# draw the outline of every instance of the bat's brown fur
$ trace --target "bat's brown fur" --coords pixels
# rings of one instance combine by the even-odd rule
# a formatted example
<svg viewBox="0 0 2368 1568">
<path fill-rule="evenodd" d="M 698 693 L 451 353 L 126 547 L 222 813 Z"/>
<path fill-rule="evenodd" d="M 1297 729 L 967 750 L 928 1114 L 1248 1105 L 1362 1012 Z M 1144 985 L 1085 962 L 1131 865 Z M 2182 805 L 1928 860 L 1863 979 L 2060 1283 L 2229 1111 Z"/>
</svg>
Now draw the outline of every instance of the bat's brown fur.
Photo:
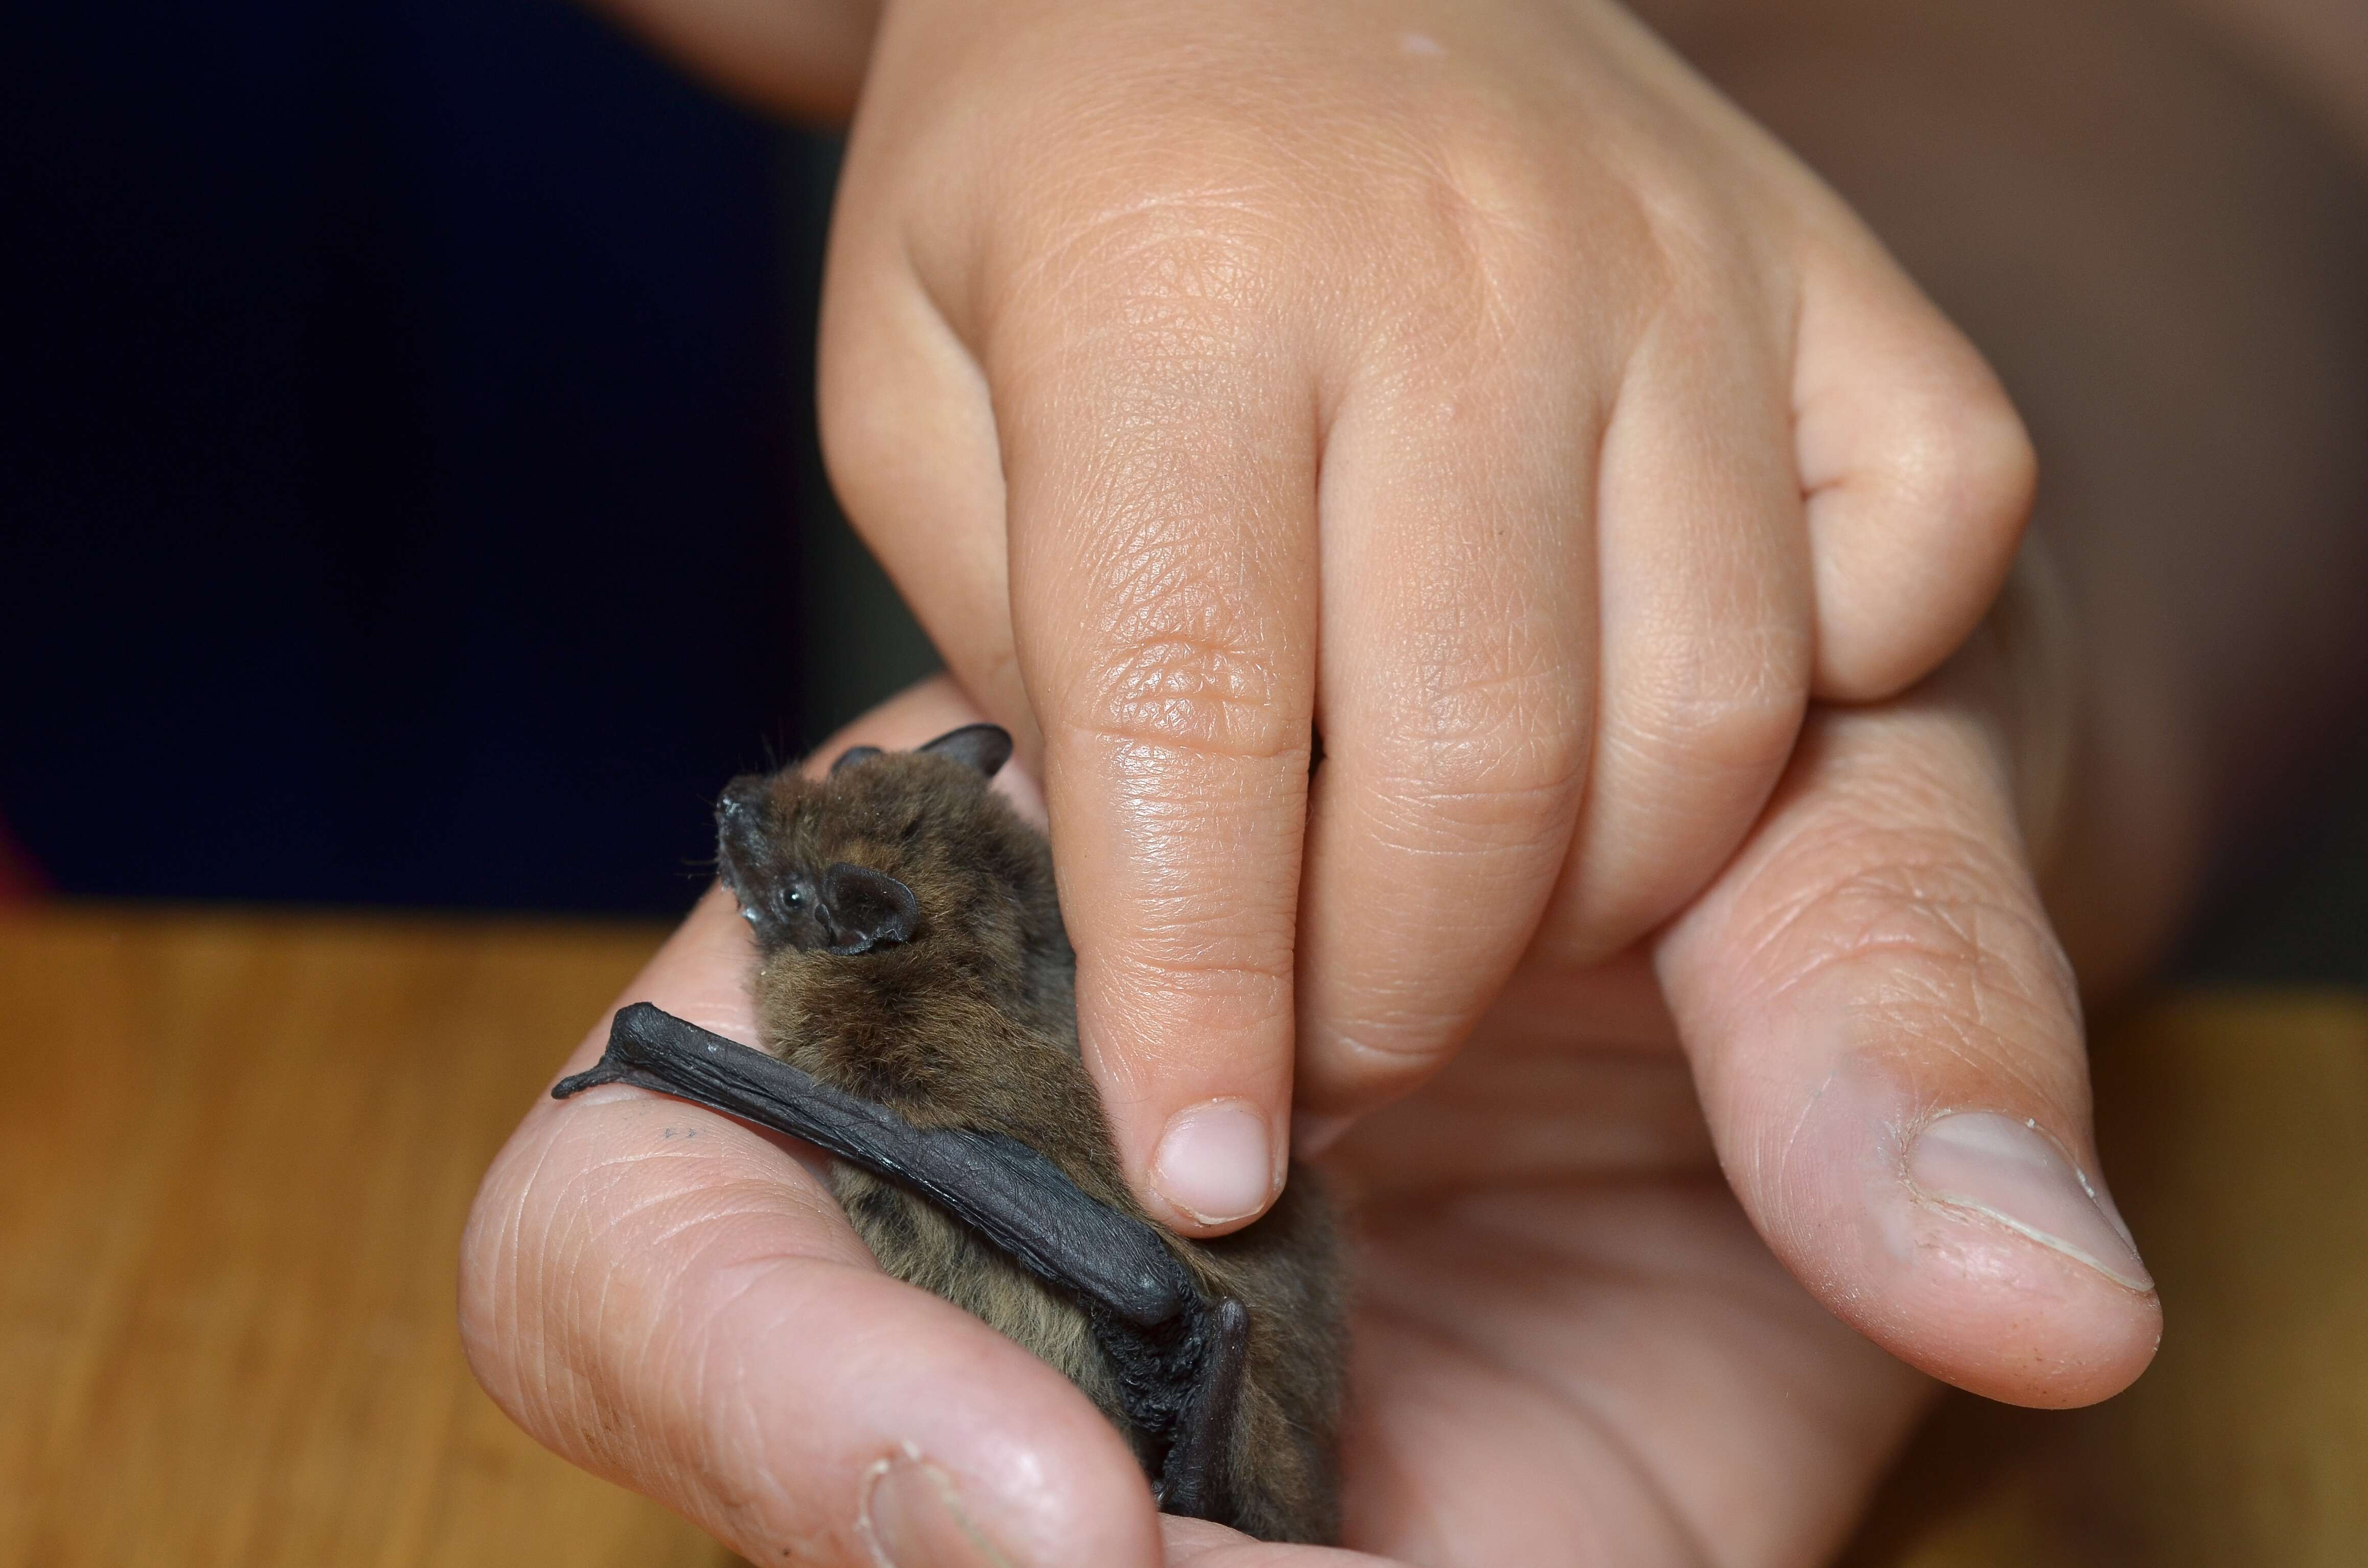
<svg viewBox="0 0 2368 1568">
<path fill-rule="evenodd" d="M 736 785 L 726 798 L 719 858 L 766 948 L 756 987 L 764 1046 L 820 1079 L 889 1107 L 917 1127 L 958 1126 L 1005 1134 L 1042 1152 L 1092 1198 L 1144 1219 L 1121 1176 L 1096 1091 L 1079 1058 L 1074 1006 L 1074 960 L 1057 903 L 1049 846 L 962 759 L 926 753 L 880 754 L 821 780 L 788 773 Z M 1296 1165 L 1275 1210 L 1246 1231 L 1210 1242 L 1168 1238 L 1212 1294 L 1233 1295 L 1250 1311 L 1247 1369 L 1224 1476 L 1241 1527 L 1266 1540 L 1331 1542 L 1338 1530 L 1334 1451 L 1345 1346 L 1338 1254 L 1330 1205 L 1313 1174 Z M 849 1218 L 887 1271 L 963 1306 L 1070 1377 L 1136 1444 L 1109 1366 L 1080 1311 L 924 1199 L 842 1164 L 834 1183 Z M 883 871 L 910 889 L 917 908 L 910 937 L 851 957 L 799 940 L 781 915 L 785 887 L 814 891 L 837 863 Z"/>
</svg>

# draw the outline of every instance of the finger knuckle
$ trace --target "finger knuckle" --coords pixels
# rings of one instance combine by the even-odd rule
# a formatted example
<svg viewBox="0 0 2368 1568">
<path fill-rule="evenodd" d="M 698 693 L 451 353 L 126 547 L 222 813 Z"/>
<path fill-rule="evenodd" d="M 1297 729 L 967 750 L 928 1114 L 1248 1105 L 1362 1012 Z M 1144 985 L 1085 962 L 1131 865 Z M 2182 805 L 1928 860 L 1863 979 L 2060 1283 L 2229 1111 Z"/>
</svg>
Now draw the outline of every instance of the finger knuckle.
<svg viewBox="0 0 2368 1568">
<path fill-rule="evenodd" d="M 1205 1062 L 1212 1041 L 1227 1040 L 1244 1029 L 1287 1016 L 1292 988 L 1290 934 L 1245 911 L 1235 911 L 1247 918 L 1224 919 L 1209 916 L 1155 920 L 1130 934 L 1121 947 L 1108 954 L 1111 961 L 1105 994 L 1124 1027 L 1106 1032 L 1127 1041 L 1130 1059 L 1149 1064 Z"/>
<path fill-rule="evenodd" d="M 1224 597 L 1186 570 L 1162 571 L 1155 563 L 1113 590 L 1117 620 L 1100 645 L 1074 705 L 1070 727 L 1106 748 L 1143 754 L 1144 759 L 1258 765 L 1304 764 L 1311 739 L 1304 706 L 1266 639 L 1247 631 Z"/>
<path fill-rule="evenodd" d="M 1452 1053 L 1453 1047 L 1469 1029 L 1469 1021 L 1461 1012 L 1445 1009 L 1429 994 L 1399 995 L 1386 991 L 1361 998 L 1354 1008 L 1326 1021 L 1310 1046 L 1325 1053 L 1327 1072 L 1336 1078 L 1353 1077 L 1366 1085 L 1422 1075 Z"/>
<path fill-rule="evenodd" d="M 1727 641 L 1722 648 L 1707 638 L 1673 639 L 1666 653 L 1623 685 L 1607 729 L 1607 744 L 1625 752 L 1656 778 L 1676 771 L 1695 778 L 1772 775 L 1792 752 L 1806 706 L 1806 650 L 1804 640 L 1790 632 L 1770 631 L 1761 637 Z"/>
<path fill-rule="evenodd" d="M 1240 348 L 1272 298 L 1293 250 L 1287 206 L 1258 174 L 1213 153 L 1208 159 L 1117 159 L 1042 204 L 1041 229 L 996 272 L 1004 278 L 998 314 L 1022 322 L 1031 337 L 1075 344 L 1082 339 L 1137 355 L 1150 367 L 1189 365 Z"/>
<path fill-rule="evenodd" d="M 1290 977 L 1289 941 L 1272 939 L 1282 933 L 1261 931 L 1262 922 L 1235 918 L 1239 911 L 1192 917 L 1172 916 L 1155 920 L 1130 942 L 1123 960 L 1128 984 L 1138 996 L 1155 995 L 1235 1004 L 1264 1005 L 1275 999 L 1277 985 Z"/>
<path fill-rule="evenodd" d="M 1563 818 L 1584 780 L 1589 749 L 1576 710 L 1574 675 L 1549 659 L 1482 653 L 1467 649 L 1461 658 L 1437 661 L 1425 657 L 1383 733 L 1372 740 L 1374 793 L 1399 835 L 1436 846 L 1442 835 L 1469 836 L 1475 844 L 1494 846 L 1510 835 L 1525 841 Z"/>
<path fill-rule="evenodd" d="M 1506 136 L 1486 134 L 1486 127 L 1474 127 L 1447 149 L 1428 167 L 1428 177 L 1417 188 L 1428 221 L 1419 232 L 1434 255 L 1468 277 L 1509 279 L 1553 271 L 1553 255 L 1560 246 L 1564 221 L 1552 169 L 1511 144 Z"/>
<path fill-rule="evenodd" d="M 1375 221 L 1390 233 L 1385 276 L 1395 283 L 1395 311 L 1382 322 L 1383 340 L 1401 343 L 1431 378 L 1524 357 L 1542 342 L 1582 346 L 1637 306 L 1637 285 L 1651 271 L 1617 263 L 1651 247 L 1650 229 L 1625 192 L 1612 187 L 1573 193 L 1569 169 L 1524 153 L 1507 137 L 1470 131 L 1407 159 L 1408 172 L 1390 184 Z M 1582 292 L 1569 287 L 1575 253 L 1605 257 L 1606 286 Z M 1583 209 L 1589 217 L 1583 233 L 1575 228 L 1570 214 Z"/>
<path fill-rule="evenodd" d="M 1923 403 L 1893 453 L 1903 497 L 1910 512 L 1988 543 L 2018 537 L 2033 499 L 2037 480 L 2037 456 L 2025 426 L 2001 389 L 1977 365 Z"/>
<path fill-rule="evenodd" d="M 1758 928 L 1744 937 L 1754 971 L 1770 996 L 1817 985 L 1829 974 L 1848 971 L 1862 1008 L 1945 1048 L 1992 1058 L 2078 1014 L 2078 993 L 2068 964 L 2012 855 L 1985 835 L 1929 828 L 1886 834 L 1804 835 L 1763 875 L 1797 891 L 1770 903 Z"/>
</svg>

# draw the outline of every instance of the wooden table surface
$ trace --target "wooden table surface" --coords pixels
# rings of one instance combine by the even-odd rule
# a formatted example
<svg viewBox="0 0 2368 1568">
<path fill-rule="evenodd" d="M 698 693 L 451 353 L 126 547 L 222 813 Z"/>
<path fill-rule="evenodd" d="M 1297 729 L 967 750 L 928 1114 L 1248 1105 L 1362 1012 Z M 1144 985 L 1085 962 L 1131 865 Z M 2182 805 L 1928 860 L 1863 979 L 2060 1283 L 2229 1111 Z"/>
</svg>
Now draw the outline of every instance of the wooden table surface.
<svg viewBox="0 0 2368 1568">
<path fill-rule="evenodd" d="M 571 1565 L 723 1565 L 737 1560 L 657 1506 L 574 1471 L 513 1429 L 470 1380 L 451 1327 L 455 1241 L 478 1175 L 552 1065 L 659 938 L 644 927 L 96 910 L 12 915 L 0 935 L 0 1568 Z M 2179 995 L 2110 1030 L 2098 1046 L 2101 1132 L 2119 1196 L 2171 1308 L 2163 1356 L 2132 1393 L 2089 1412 L 2050 1415 L 1952 1402 L 1918 1439 L 1847 1560 L 1851 1568 L 2180 1564 L 2271 1568 L 2368 1564 L 2368 997 Z"/>
</svg>

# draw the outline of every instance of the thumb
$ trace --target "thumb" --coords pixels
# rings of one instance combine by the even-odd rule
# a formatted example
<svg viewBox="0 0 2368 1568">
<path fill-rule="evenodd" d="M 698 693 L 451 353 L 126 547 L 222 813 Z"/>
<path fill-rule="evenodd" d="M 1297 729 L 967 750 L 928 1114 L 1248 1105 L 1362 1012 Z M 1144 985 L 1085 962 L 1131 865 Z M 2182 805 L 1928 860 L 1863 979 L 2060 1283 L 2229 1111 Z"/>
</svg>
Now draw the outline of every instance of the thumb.
<svg viewBox="0 0 2368 1568">
<path fill-rule="evenodd" d="M 2076 1406 L 2118 1392 L 2147 1365 L 2160 1336 L 2160 1308 L 2146 1270 L 2106 1190 L 2092 1142 L 2083 1032 L 2074 977 L 2040 903 L 2017 822 L 2012 756 L 1976 655 L 1969 653 L 1907 698 L 1870 708 L 1817 710 L 1756 835 L 1709 892 L 1665 932 L 1656 956 L 1728 1179 L 1772 1249 L 1828 1309 L 1912 1365 L 1978 1393 L 2027 1405 Z"/>
</svg>

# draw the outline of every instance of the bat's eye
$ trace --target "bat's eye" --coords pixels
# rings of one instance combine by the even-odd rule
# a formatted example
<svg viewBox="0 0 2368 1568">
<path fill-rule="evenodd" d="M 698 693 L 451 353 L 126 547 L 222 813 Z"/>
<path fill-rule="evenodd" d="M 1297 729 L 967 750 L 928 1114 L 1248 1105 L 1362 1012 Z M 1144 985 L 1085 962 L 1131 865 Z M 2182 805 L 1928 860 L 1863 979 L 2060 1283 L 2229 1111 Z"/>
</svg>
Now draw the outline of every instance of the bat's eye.
<svg viewBox="0 0 2368 1568">
<path fill-rule="evenodd" d="M 804 901 L 804 896 L 802 891 L 792 888 L 787 892 L 785 903 L 790 908 L 796 908 L 802 906 Z"/>
</svg>

